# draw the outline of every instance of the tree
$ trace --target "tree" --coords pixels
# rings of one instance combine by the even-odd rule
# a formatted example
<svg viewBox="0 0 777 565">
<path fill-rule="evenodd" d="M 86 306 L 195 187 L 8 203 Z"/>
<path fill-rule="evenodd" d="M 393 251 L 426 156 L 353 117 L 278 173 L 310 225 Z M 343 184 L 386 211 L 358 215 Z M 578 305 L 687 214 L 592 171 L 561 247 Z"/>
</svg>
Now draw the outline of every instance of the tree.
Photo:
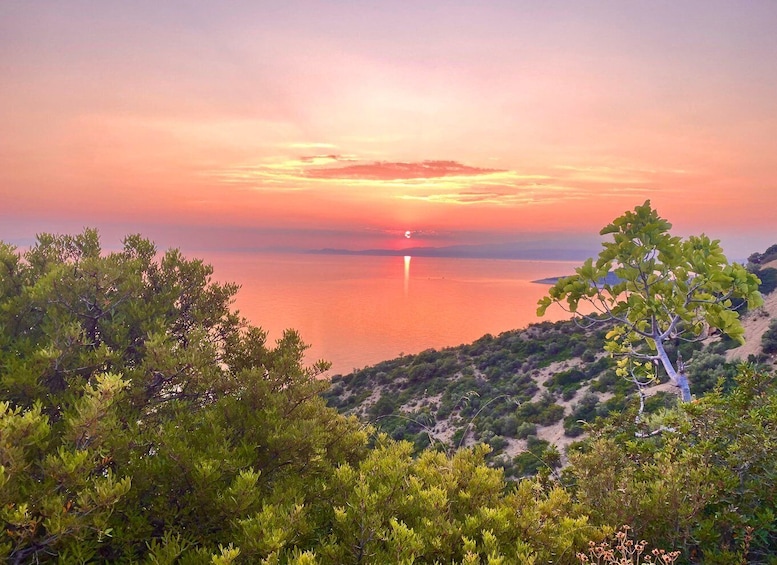
<svg viewBox="0 0 777 565">
<path fill-rule="evenodd" d="M 274 346 L 267 345 L 265 332 L 248 324 L 230 307 L 238 285 L 212 282 L 212 268 L 199 260 L 186 260 L 177 249 L 158 255 L 153 243 L 138 236 L 126 237 L 122 251 L 104 254 L 96 230 L 73 236 L 40 235 L 36 244 L 24 254 L 0 242 L 0 559 L 12 563 L 51 562 L 141 562 L 171 563 L 185 553 L 192 563 L 231 563 L 238 556 L 228 544 L 242 542 L 245 533 L 291 500 L 306 516 L 316 516 L 332 505 L 317 487 L 341 464 L 359 461 L 368 438 L 361 425 L 328 409 L 318 395 L 327 384 L 315 378 L 326 364 L 302 365 L 306 347 L 296 332 L 288 330 Z M 240 557 L 255 563 L 254 547 L 244 542 Z"/>
<path fill-rule="evenodd" d="M 612 241 L 605 242 L 597 260 L 589 259 L 572 276 L 561 278 L 539 302 L 538 315 L 542 316 L 551 304 L 557 303 L 572 313 L 576 320 L 592 325 L 614 324 L 607 336 L 606 349 L 618 359 L 618 372 L 640 386 L 657 377 L 656 370 L 660 363 L 673 384 L 680 388 L 683 402 L 691 401 L 690 388 L 681 358 L 671 361 L 667 346 L 671 342 L 703 340 L 715 329 L 742 343 L 744 331 L 732 300 L 743 299 L 750 308 L 760 305 L 763 300 L 758 290 L 759 279 L 740 264 L 729 264 L 717 240 L 710 240 L 706 235 L 692 236 L 686 239 L 670 235 L 671 224 L 659 216 L 648 201 L 628 211 L 601 230 L 600 235 L 612 235 Z M 589 306 L 580 312 L 581 302 Z"/>
</svg>

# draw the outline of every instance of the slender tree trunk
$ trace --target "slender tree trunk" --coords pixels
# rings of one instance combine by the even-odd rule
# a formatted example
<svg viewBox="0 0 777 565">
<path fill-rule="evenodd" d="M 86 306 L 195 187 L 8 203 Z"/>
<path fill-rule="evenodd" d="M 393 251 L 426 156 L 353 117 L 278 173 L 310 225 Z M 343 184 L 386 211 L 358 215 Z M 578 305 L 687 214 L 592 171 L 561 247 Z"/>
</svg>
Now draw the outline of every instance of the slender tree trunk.
<svg viewBox="0 0 777 565">
<path fill-rule="evenodd" d="M 669 358 L 664 346 L 663 342 L 659 340 L 655 340 L 655 343 L 658 355 L 672 383 L 676 386 L 680 388 L 682 402 L 691 402 L 691 397 L 688 379 L 684 371 L 677 371 Z"/>
</svg>

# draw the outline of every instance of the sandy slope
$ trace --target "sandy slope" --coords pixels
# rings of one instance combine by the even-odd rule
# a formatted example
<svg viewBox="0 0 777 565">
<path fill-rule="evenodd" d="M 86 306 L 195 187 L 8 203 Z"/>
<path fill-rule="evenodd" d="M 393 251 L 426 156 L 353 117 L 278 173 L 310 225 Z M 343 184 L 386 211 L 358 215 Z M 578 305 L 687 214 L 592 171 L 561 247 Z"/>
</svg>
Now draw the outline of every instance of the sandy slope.
<svg viewBox="0 0 777 565">
<path fill-rule="evenodd" d="M 768 328 L 771 322 L 777 315 L 777 291 L 775 291 L 765 297 L 763 306 L 745 315 L 742 320 L 745 331 L 745 344 L 727 352 L 727 360 L 731 361 L 735 359 L 746 360 L 750 354 L 756 355 L 761 353 L 761 337 Z"/>
<path fill-rule="evenodd" d="M 745 329 L 745 344 L 727 352 L 727 360 L 732 361 L 736 359 L 742 360 L 746 360 L 750 354 L 756 355 L 761 353 L 761 337 L 768 328 L 772 320 L 777 318 L 777 291 L 775 291 L 765 296 L 763 306 L 753 311 L 749 312 L 743 317 L 742 322 Z M 768 267 L 777 268 L 777 261 L 773 261 L 763 267 Z M 774 358 L 771 362 L 775 362 Z"/>
</svg>

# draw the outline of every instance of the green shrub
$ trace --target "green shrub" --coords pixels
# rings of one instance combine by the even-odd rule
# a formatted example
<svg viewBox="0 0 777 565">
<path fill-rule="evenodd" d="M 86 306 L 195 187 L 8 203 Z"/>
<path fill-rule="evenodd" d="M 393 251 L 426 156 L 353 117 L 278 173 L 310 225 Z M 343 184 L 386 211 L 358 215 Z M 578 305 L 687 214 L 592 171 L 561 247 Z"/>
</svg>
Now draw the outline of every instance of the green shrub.
<svg viewBox="0 0 777 565">
<path fill-rule="evenodd" d="M 599 404 L 598 396 L 588 393 L 574 406 L 571 414 L 564 419 L 564 425 L 565 435 L 569 437 L 577 437 L 583 433 L 584 429 L 584 423 L 593 421 L 598 415 L 597 408 Z"/>
<path fill-rule="evenodd" d="M 631 418 L 613 419 L 611 426 L 602 429 L 581 449 L 570 453 L 570 464 L 566 472 L 570 481 L 574 483 L 578 498 L 596 524 L 630 524 L 637 539 L 649 539 L 660 545 L 681 551 L 687 563 L 772 563 L 777 550 L 777 502 L 774 497 L 777 486 L 777 461 L 774 456 L 777 439 L 777 388 L 774 374 L 743 365 L 736 377 L 736 385 L 729 393 L 718 389 L 693 402 L 662 413 L 661 420 L 671 430 L 647 439 L 634 441 Z"/>
<path fill-rule="evenodd" d="M 777 354 L 777 319 L 771 321 L 768 330 L 763 334 L 761 343 L 763 352 L 770 355 Z"/>
<path fill-rule="evenodd" d="M 395 412 L 396 408 L 395 403 L 396 397 L 392 397 L 391 395 L 384 394 L 369 408 L 369 413 L 372 418 L 378 418 L 389 415 Z"/>
<path fill-rule="evenodd" d="M 537 402 L 527 402 L 520 405 L 514 415 L 520 420 L 537 424 L 544 426 L 548 426 L 557 422 L 563 417 L 564 411 L 563 407 L 554 403 L 552 396 L 545 394 L 541 400 Z"/>
<path fill-rule="evenodd" d="M 494 454 L 501 452 L 508 444 L 508 441 L 504 437 L 499 435 L 495 435 L 486 442 L 490 445 Z"/>
<path fill-rule="evenodd" d="M 727 389 L 730 389 L 734 382 L 734 377 L 736 373 L 736 364 L 727 362 L 725 356 L 715 353 L 710 350 L 703 350 L 695 353 L 687 365 L 687 370 L 692 392 L 697 395 L 713 390 L 719 383 Z"/>
<path fill-rule="evenodd" d="M 535 424 L 528 422 L 523 422 L 518 426 L 516 430 L 515 437 L 519 439 L 526 439 L 527 437 L 536 435 L 537 431 L 537 427 Z"/>
<path fill-rule="evenodd" d="M 755 273 L 761 281 L 759 288 L 760 292 L 765 295 L 774 291 L 777 287 L 777 269 L 769 267 L 771 268 L 758 269 Z"/>
</svg>

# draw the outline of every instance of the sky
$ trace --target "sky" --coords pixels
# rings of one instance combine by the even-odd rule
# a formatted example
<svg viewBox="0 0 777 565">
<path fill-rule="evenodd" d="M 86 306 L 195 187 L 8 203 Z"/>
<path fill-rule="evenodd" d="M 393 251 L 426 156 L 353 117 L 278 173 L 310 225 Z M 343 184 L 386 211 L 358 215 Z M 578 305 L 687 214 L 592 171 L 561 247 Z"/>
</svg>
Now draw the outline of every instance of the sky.
<svg viewBox="0 0 777 565">
<path fill-rule="evenodd" d="M 0 240 L 25 246 L 40 232 L 74 232 L 96 226 L 107 241 L 140 231 L 162 245 L 190 249 L 336 248 L 359 249 L 549 241 L 568 247 L 596 244 L 598 231 L 612 219 L 648 199 L 680 236 L 703 232 L 722 241 L 726 252 L 738 260 L 777 241 L 777 1 L 458 1 L 148 1 L 4 0 L 0 5 Z"/>
</svg>

